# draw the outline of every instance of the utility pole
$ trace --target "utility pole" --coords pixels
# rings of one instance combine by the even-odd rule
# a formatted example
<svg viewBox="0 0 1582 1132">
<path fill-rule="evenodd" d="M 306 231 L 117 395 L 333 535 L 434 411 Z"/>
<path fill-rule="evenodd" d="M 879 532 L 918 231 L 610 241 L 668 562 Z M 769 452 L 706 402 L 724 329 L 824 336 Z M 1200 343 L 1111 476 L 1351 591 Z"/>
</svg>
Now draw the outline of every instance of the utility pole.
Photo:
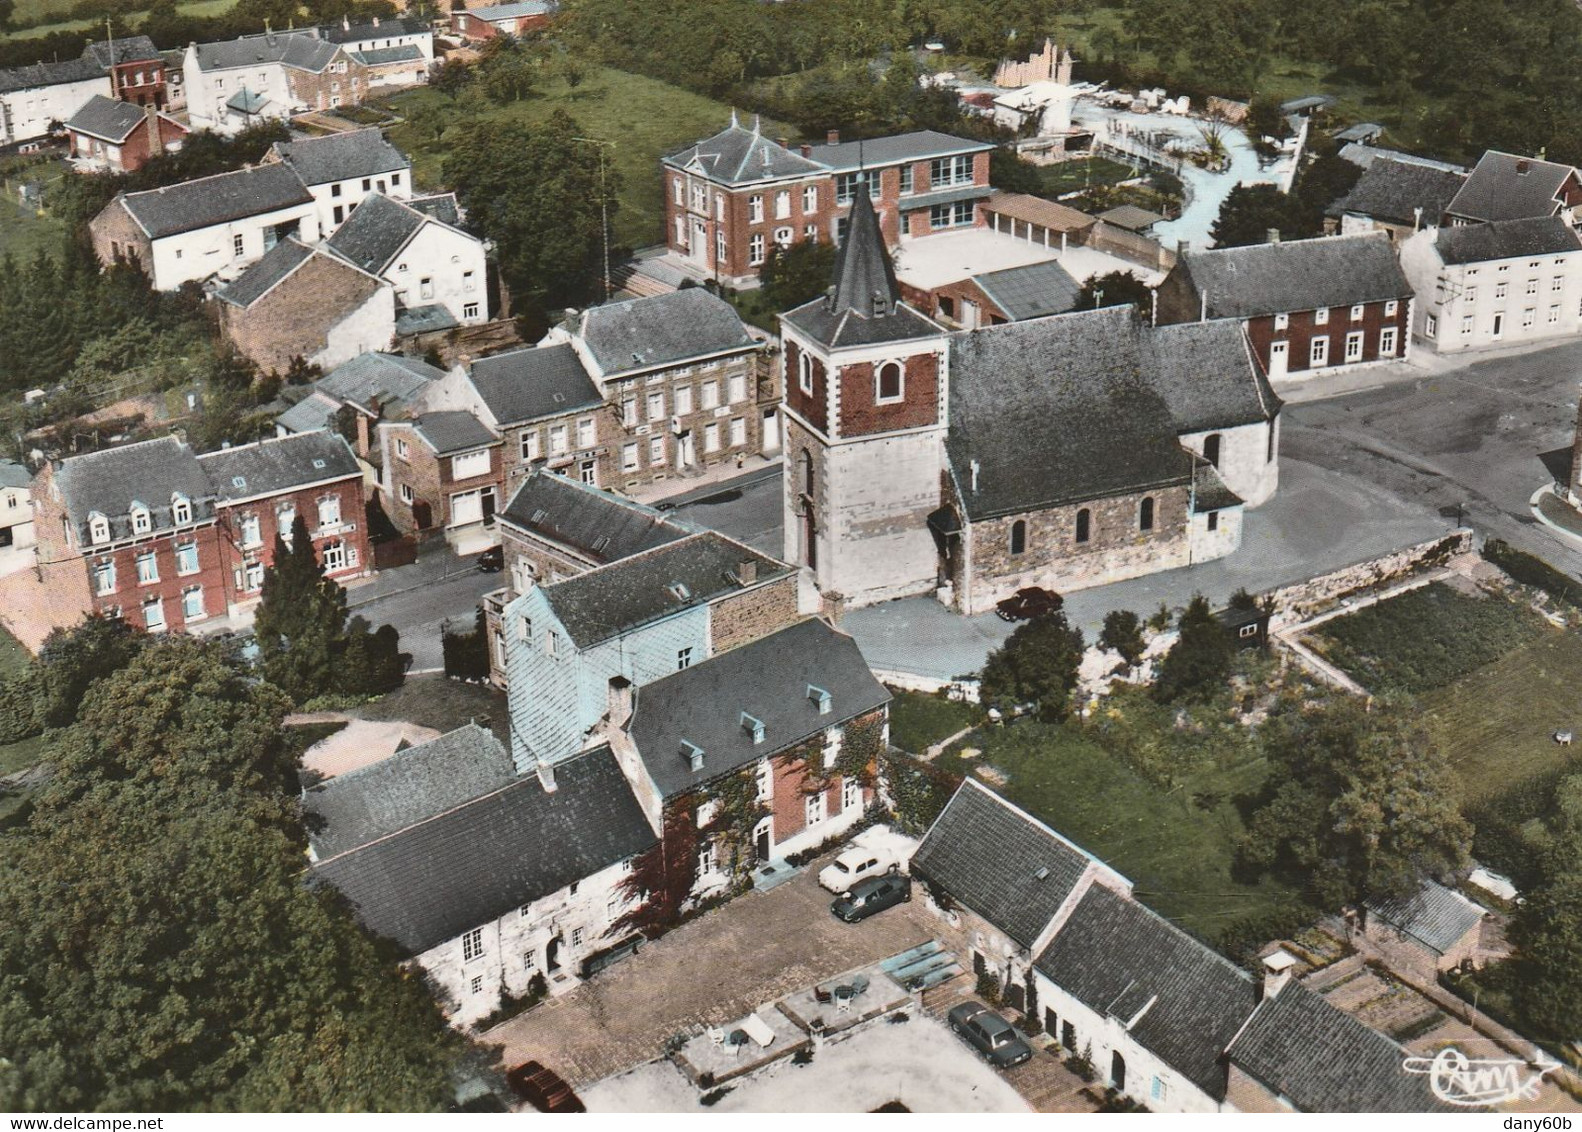
<svg viewBox="0 0 1582 1132">
<path fill-rule="evenodd" d="M 604 298 L 607 303 L 613 294 L 611 268 L 610 237 L 610 228 L 608 216 L 608 196 L 606 186 L 606 148 L 614 144 L 603 140 L 577 136 L 572 140 L 598 146 L 599 158 L 600 199 L 603 252 L 603 272 Z"/>
</svg>

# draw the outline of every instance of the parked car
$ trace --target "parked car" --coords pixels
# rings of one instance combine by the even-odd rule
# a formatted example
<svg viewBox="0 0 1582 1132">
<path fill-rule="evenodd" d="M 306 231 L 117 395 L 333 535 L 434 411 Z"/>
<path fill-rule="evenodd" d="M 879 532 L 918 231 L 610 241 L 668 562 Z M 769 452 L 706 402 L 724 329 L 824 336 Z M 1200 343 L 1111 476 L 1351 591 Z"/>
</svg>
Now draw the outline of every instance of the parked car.
<svg viewBox="0 0 1582 1132">
<path fill-rule="evenodd" d="M 847 923 L 854 923 L 894 906 L 911 900 L 910 879 L 904 876 L 882 875 L 857 882 L 849 891 L 831 903 L 831 913 Z"/>
<path fill-rule="evenodd" d="M 586 1111 L 585 1106 L 566 1081 L 556 1073 L 535 1060 L 529 1060 L 508 1071 L 507 1082 L 515 1094 L 541 1112 L 552 1113 L 568 1112 L 581 1113 Z"/>
<path fill-rule="evenodd" d="M 947 1015 L 951 1029 L 996 1067 L 1006 1068 L 1024 1063 L 1032 1057 L 1031 1047 L 1010 1023 L 981 1003 L 969 1000 L 952 1008 Z"/>
<path fill-rule="evenodd" d="M 502 571 L 504 567 L 503 548 L 499 547 L 495 547 L 484 550 L 477 558 L 477 567 L 480 572 L 487 573 L 493 573 Z"/>
<path fill-rule="evenodd" d="M 858 845 L 854 845 L 840 853 L 832 863 L 824 867 L 818 874 L 818 884 L 835 894 L 844 894 L 850 891 L 856 882 L 885 873 L 893 875 L 899 872 L 899 865 L 890 855 L 875 849 Z"/>
<path fill-rule="evenodd" d="M 997 615 L 1004 621 L 1028 620 L 1059 611 L 1063 606 L 1063 598 L 1055 592 L 1039 587 L 1024 587 L 1009 597 L 998 602 L 996 606 Z"/>
</svg>

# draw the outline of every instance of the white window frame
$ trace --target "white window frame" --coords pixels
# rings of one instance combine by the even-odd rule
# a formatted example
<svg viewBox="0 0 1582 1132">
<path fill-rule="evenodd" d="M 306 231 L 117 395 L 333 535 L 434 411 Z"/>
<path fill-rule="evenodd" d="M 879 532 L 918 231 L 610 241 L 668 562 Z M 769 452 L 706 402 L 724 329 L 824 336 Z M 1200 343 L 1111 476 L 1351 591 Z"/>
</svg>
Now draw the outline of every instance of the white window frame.
<svg viewBox="0 0 1582 1132">
<path fill-rule="evenodd" d="M 1438 320 L 1438 316 L 1430 313 L 1426 315 L 1424 329 L 1425 337 L 1432 339 L 1437 338 Z"/>
<path fill-rule="evenodd" d="M 1344 359 L 1348 363 L 1362 361 L 1364 346 L 1364 331 L 1351 331 L 1346 334 Z"/>
<path fill-rule="evenodd" d="M 749 223 L 762 223 L 764 219 L 764 197 L 760 194 L 754 194 L 748 197 L 748 217 Z"/>
<path fill-rule="evenodd" d="M 640 467 L 639 446 L 638 442 L 630 442 L 623 445 L 622 450 L 622 470 L 629 472 L 637 471 Z"/>
<path fill-rule="evenodd" d="M 1320 368 L 1328 365 L 1329 357 L 1329 339 L 1326 335 L 1312 338 L 1310 344 L 1309 365 L 1313 368 Z"/>
<path fill-rule="evenodd" d="M 184 621 L 190 621 L 203 618 L 206 614 L 203 597 L 203 589 L 201 585 L 188 588 L 182 591 L 181 597 L 182 609 Z M 195 603 L 196 609 L 191 608 Z"/>
<path fill-rule="evenodd" d="M 135 556 L 136 573 L 139 585 L 147 585 L 159 583 L 160 578 L 157 556 L 153 549 Z"/>
<path fill-rule="evenodd" d="M 766 241 L 763 233 L 752 233 L 749 239 L 749 250 L 748 261 L 750 266 L 760 266 L 766 261 Z"/>
<path fill-rule="evenodd" d="M 1289 328 L 1289 313 L 1276 313 L 1274 316 L 1273 328 L 1276 332 L 1285 331 Z"/>
<path fill-rule="evenodd" d="M 578 420 L 576 424 L 577 432 L 577 445 L 579 449 L 590 449 L 596 445 L 596 433 L 595 422 L 593 418 L 584 418 Z"/>
<path fill-rule="evenodd" d="M 844 779 L 842 786 L 842 814 L 862 807 L 862 783 L 855 777 L 849 776 Z"/>
<path fill-rule="evenodd" d="M 159 632 L 165 630 L 168 624 L 163 608 L 163 599 L 157 597 L 142 603 L 142 613 L 145 625 L 149 632 Z"/>
<path fill-rule="evenodd" d="M 818 185 L 809 185 L 803 186 L 802 195 L 802 206 L 804 214 L 810 214 L 816 211 L 818 207 Z"/>
<path fill-rule="evenodd" d="M 1395 317 L 1398 312 L 1398 300 L 1387 300 L 1384 305 L 1384 317 Z"/>
<path fill-rule="evenodd" d="M 647 422 L 663 421 L 666 415 L 665 406 L 665 396 L 663 390 L 652 390 L 647 393 L 645 406 Z"/>
<path fill-rule="evenodd" d="M 486 954 L 483 938 L 483 929 L 479 927 L 464 933 L 462 937 L 462 953 L 464 962 L 470 962 L 482 957 Z"/>
<path fill-rule="evenodd" d="M 735 404 L 747 400 L 747 383 L 745 374 L 736 373 L 730 375 L 727 379 L 727 404 Z"/>
<path fill-rule="evenodd" d="M 704 431 L 704 452 L 709 453 L 720 451 L 720 433 L 718 421 L 710 421 L 705 424 Z"/>
<path fill-rule="evenodd" d="M 1381 329 L 1379 343 L 1379 354 L 1380 358 L 1395 357 L 1397 348 L 1397 327 L 1386 327 Z"/>
<path fill-rule="evenodd" d="M 1364 313 L 1364 304 L 1354 304 L 1350 309 L 1350 321 L 1361 321 Z"/>
<path fill-rule="evenodd" d="M 672 393 L 674 414 L 678 416 L 687 416 L 693 412 L 693 388 L 690 383 L 674 386 Z"/>
<path fill-rule="evenodd" d="M 146 508 L 139 506 L 131 509 L 131 527 L 134 535 L 147 534 L 152 530 L 152 513 Z"/>
<path fill-rule="evenodd" d="M 799 389 L 805 394 L 811 395 L 814 390 L 812 358 L 804 351 L 799 353 L 798 368 Z"/>
<path fill-rule="evenodd" d="M 820 824 L 827 820 L 827 795 L 821 791 L 817 793 L 806 795 L 804 812 L 805 826 L 811 828 Z"/>
<path fill-rule="evenodd" d="M 317 502 L 317 513 L 319 528 L 323 529 L 338 526 L 342 523 L 341 500 L 338 495 L 329 495 L 320 498 Z"/>
<path fill-rule="evenodd" d="M 187 542 L 175 546 L 175 559 L 177 576 L 188 576 L 201 572 L 201 566 L 198 547 L 196 542 Z M 190 567 L 184 567 L 184 561 L 190 556 Z"/>
<path fill-rule="evenodd" d="M 650 436 L 649 443 L 648 461 L 651 468 L 663 467 L 667 462 L 666 441 L 664 434 Z"/>
<path fill-rule="evenodd" d="M 703 382 L 701 386 L 701 408 L 707 412 L 719 407 L 719 382 L 713 378 Z"/>
<path fill-rule="evenodd" d="M 1330 308 L 1319 308 L 1314 311 L 1313 321 L 1315 325 L 1327 325 L 1329 321 Z"/>
<path fill-rule="evenodd" d="M 114 593 L 117 587 L 116 565 L 113 559 L 105 559 L 93 565 L 93 571 L 96 595 L 102 596 Z"/>
<path fill-rule="evenodd" d="M 874 368 L 874 401 L 878 406 L 905 402 L 906 375 L 904 365 L 898 361 L 890 360 L 880 364 Z M 882 379 L 884 372 L 892 368 L 899 378 L 897 393 L 885 397 L 882 392 Z"/>
</svg>

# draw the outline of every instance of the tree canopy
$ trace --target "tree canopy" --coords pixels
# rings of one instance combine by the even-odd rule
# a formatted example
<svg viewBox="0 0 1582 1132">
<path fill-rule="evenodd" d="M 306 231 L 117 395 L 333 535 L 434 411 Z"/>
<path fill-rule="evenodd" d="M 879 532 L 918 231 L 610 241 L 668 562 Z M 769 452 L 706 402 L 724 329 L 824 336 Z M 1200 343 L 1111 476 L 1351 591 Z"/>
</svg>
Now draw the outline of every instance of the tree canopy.
<svg viewBox="0 0 1582 1132">
<path fill-rule="evenodd" d="M 1071 692 L 1076 686 L 1084 645 L 1082 631 L 1070 626 L 1063 611 L 1058 610 L 1034 618 L 1020 625 L 1002 646 L 989 655 L 981 674 L 981 694 L 984 701 L 1003 710 L 1024 703 L 1036 703 L 1040 720 L 1059 722 L 1069 716 Z"/>
<path fill-rule="evenodd" d="M 1235 647 L 1228 632 L 1213 613 L 1206 599 L 1199 593 L 1192 598 L 1179 623 L 1179 638 L 1160 663 L 1154 686 L 1154 697 L 1165 702 L 1179 701 L 1202 702 L 1212 698 L 1224 685 L 1230 673 Z"/>
</svg>

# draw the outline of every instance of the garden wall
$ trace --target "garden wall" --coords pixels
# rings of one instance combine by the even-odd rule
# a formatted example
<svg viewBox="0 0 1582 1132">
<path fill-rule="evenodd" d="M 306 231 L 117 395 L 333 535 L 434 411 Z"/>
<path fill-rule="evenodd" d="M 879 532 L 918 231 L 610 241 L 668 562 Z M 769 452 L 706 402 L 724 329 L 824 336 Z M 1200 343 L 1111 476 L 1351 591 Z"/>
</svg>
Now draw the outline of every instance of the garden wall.
<svg viewBox="0 0 1582 1132">
<path fill-rule="evenodd" d="M 1304 622 L 1340 599 L 1398 581 L 1422 569 L 1444 565 L 1450 558 L 1473 550 L 1473 532 L 1463 527 L 1442 538 L 1414 545 L 1276 590 L 1266 595 L 1274 607 L 1270 628 L 1271 632 Z"/>
</svg>

